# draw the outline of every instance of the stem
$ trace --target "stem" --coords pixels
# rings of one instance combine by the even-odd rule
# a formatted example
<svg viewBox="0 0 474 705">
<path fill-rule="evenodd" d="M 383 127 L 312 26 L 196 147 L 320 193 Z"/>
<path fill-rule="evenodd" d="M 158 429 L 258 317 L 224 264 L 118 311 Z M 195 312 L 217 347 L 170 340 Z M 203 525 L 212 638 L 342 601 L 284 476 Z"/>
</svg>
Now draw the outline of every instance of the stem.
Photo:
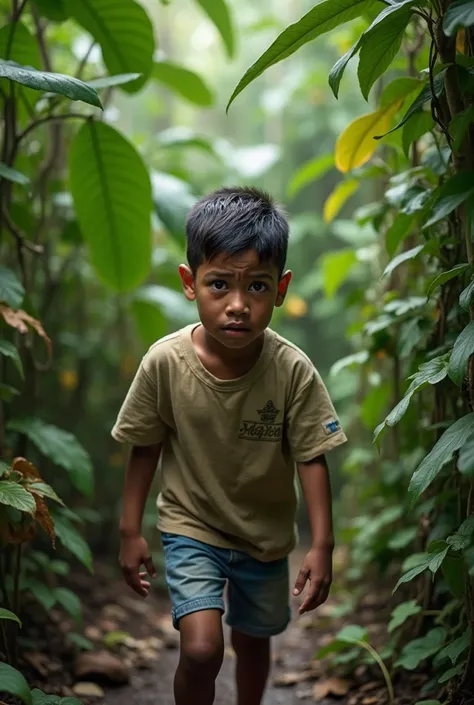
<svg viewBox="0 0 474 705">
<path fill-rule="evenodd" d="M 79 79 L 81 78 L 85 67 L 90 56 L 97 42 L 93 41 L 89 47 L 86 53 L 79 64 L 76 72 L 75 77 Z"/>
<path fill-rule="evenodd" d="M 2 619 L 1 621 L 0 619 L 0 626 L 1 642 L 4 649 L 7 660 L 7 662 L 11 664 L 11 657 L 8 640 L 5 626 Z"/>
<path fill-rule="evenodd" d="M 385 680 L 389 697 L 390 705 L 395 705 L 395 697 L 392 683 L 390 675 L 383 661 L 375 649 L 371 645 L 366 642 L 358 641 L 357 644 L 361 647 L 367 650 L 372 656 L 379 666 L 381 670 Z"/>
<path fill-rule="evenodd" d="M 65 113 L 67 114 L 53 115 L 49 115 L 36 121 L 32 123 L 22 132 L 17 136 L 16 141 L 16 151 L 17 151 L 19 143 L 29 134 L 35 129 L 41 125 L 57 120 L 75 119 L 79 119 L 88 120 L 91 116 L 78 113 Z"/>
</svg>

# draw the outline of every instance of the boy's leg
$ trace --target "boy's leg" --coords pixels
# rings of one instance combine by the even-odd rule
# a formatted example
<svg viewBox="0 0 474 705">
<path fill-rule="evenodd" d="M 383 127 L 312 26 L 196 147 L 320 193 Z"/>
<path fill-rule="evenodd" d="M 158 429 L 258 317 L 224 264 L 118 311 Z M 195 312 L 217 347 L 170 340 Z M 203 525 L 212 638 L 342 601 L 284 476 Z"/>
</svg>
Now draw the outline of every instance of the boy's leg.
<svg viewBox="0 0 474 705">
<path fill-rule="evenodd" d="M 180 658 L 174 681 L 174 692 L 176 705 L 213 705 L 215 693 L 215 681 L 222 664 L 224 648 L 223 641 L 221 612 L 217 610 L 206 610 L 187 615 L 180 620 L 179 627 L 181 637 Z"/>
<path fill-rule="evenodd" d="M 237 701 L 238 705 L 260 705 L 263 697 L 268 677 L 270 665 L 270 638 L 249 636 L 233 629 L 232 634 L 232 645 L 237 657 L 236 673 L 237 689 L 238 696 Z"/>
</svg>

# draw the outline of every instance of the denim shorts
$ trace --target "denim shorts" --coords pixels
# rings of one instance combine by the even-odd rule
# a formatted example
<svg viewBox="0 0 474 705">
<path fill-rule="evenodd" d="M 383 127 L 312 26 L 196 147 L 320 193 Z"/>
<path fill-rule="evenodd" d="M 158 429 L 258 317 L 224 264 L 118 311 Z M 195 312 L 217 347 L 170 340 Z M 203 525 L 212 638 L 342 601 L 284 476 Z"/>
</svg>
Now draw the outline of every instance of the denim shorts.
<svg viewBox="0 0 474 705">
<path fill-rule="evenodd" d="M 172 603 L 172 617 L 175 628 L 179 629 L 179 620 L 186 615 L 199 611 L 213 609 L 225 613 L 224 593 L 226 585 L 228 606 L 226 621 L 229 626 L 242 633 L 257 637 L 270 637 L 285 631 L 290 619 L 288 558 L 269 562 L 261 562 L 242 552 L 215 547 L 181 535 L 161 533 L 165 556 L 166 579 Z"/>
</svg>

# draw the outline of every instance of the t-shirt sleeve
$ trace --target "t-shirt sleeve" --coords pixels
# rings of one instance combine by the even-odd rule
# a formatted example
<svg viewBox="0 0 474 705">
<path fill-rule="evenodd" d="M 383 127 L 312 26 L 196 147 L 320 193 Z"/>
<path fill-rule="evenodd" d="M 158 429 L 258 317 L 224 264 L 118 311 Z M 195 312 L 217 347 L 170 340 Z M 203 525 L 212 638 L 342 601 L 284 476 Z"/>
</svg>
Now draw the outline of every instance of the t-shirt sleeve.
<svg viewBox="0 0 474 705">
<path fill-rule="evenodd" d="M 158 394 L 158 385 L 151 370 L 146 366 L 146 356 L 142 361 L 129 389 L 118 415 L 116 422 L 111 432 L 114 439 L 121 442 L 139 446 L 152 445 L 163 442 L 166 432 L 166 426 L 159 415 Z"/>
<path fill-rule="evenodd" d="M 312 368 L 309 374 L 304 375 L 306 379 L 295 391 L 287 413 L 286 431 L 291 453 L 295 462 L 308 462 L 318 456 L 326 453 L 347 441 L 345 434 L 342 429 L 333 404 L 325 385 L 316 369 Z"/>
</svg>

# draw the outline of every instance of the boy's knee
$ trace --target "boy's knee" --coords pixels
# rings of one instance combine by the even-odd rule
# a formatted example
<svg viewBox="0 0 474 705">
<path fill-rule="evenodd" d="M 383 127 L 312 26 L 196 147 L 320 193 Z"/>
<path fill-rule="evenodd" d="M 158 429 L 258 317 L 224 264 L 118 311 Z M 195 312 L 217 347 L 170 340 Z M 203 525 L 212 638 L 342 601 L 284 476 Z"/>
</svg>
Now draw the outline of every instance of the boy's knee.
<svg viewBox="0 0 474 705">
<path fill-rule="evenodd" d="M 192 672 L 203 677 L 216 677 L 220 669 L 223 658 L 223 642 L 217 637 L 213 637 L 198 636 L 185 640 L 181 647 L 181 657 L 183 665 L 188 672 Z"/>
</svg>

